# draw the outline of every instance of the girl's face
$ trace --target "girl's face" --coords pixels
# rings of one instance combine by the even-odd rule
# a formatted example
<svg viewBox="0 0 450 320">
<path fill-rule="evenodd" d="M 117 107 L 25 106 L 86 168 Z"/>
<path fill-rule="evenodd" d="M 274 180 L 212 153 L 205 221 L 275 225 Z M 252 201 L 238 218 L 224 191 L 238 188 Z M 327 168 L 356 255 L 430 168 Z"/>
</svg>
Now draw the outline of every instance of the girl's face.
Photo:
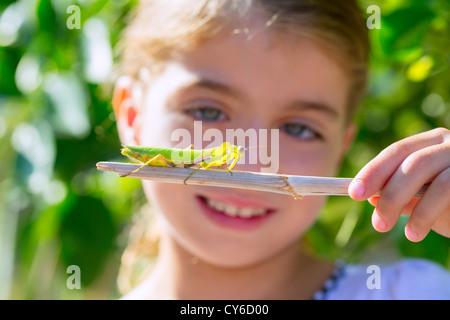
<svg viewBox="0 0 450 320">
<path fill-rule="evenodd" d="M 170 139 L 175 129 L 185 128 L 194 136 L 194 121 L 202 121 L 202 131 L 212 128 L 220 129 L 225 140 L 225 129 L 271 129 L 279 129 L 279 141 L 271 142 L 269 134 L 266 141 L 278 144 L 280 154 L 271 156 L 279 161 L 278 174 L 333 176 L 336 172 L 344 152 L 352 138 L 351 129 L 346 124 L 346 106 L 349 89 L 349 80 L 336 62 L 313 41 L 293 35 L 276 36 L 265 30 L 249 39 L 241 34 L 218 37 L 200 46 L 188 54 L 180 55 L 167 63 L 166 68 L 146 85 L 138 118 L 141 125 L 136 135 L 140 145 L 172 147 L 179 143 Z M 201 260 L 215 265 L 231 267 L 246 266 L 262 261 L 298 244 L 299 237 L 313 224 L 325 201 L 325 197 L 311 196 L 298 201 L 290 196 L 246 190 L 143 181 L 143 186 L 151 204 L 163 219 L 164 224 L 163 237 L 169 237 L 177 248 Z M 237 164 L 234 170 L 260 171 L 262 164 Z M 269 145 L 269 150 L 276 150 L 273 145 Z"/>
</svg>

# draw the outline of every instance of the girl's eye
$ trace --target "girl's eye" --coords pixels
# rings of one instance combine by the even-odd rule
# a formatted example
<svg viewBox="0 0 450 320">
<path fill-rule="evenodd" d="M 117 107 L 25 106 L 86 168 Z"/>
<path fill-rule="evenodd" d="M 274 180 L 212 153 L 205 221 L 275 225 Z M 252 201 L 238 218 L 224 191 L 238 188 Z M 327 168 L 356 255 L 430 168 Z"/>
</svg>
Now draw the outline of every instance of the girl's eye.
<svg viewBox="0 0 450 320">
<path fill-rule="evenodd" d="M 195 119 L 193 120 L 198 120 L 210 122 L 221 121 L 226 119 L 226 115 L 220 110 L 216 108 L 210 107 L 198 107 L 186 111 L 186 113 L 193 117 Z"/>
<path fill-rule="evenodd" d="M 281 131 L 283 131 L 288 134 L 298 139 L 303 140 L 307 140 L 320 139 L 322 138 L 320 134 L 306 126 L 299 123 L 286 123 L 281 127 Z"/>
</svg>

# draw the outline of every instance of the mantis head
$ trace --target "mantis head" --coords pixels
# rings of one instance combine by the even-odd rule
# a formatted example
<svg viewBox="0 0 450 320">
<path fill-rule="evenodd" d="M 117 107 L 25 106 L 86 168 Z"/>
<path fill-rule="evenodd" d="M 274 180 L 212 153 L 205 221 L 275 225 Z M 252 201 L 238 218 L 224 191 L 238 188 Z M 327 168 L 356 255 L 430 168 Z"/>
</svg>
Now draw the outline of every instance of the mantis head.
<svg viewBox="0 0 450 320">
<path fill-rule="evenodd" d="M 121 150 L 121 154 L 128 157 L 134 158 L 133 152 L 127 147 L 124 146 Z"/>
<path fill-rule="evenodd" d="M 121 150 L 121 154 L 125 156 L 126 156 L 131 159 L 135 159 L 139 161 L 141 161 L 141 156 L 138 152 L 131 150 L 134 148 L 131 146 L 123 146 L 123 148 Z"/>
</svg>

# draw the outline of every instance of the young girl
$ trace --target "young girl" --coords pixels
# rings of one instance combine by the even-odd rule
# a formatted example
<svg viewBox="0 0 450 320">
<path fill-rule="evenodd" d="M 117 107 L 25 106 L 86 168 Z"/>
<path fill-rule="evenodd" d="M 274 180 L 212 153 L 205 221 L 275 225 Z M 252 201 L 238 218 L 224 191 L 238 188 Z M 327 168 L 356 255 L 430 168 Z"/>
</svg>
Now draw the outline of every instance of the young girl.
<svg viewBox="0 0 450 320">
<path fill-rule="evenodd" d="M 355 1 L 259 0 L 161 0 L 142 2 L 124 37 L 121 77 L 117 82 L 113 100 L 122 144 L 173 147 L 178 143 L 170 138 L 176 129 L 185 128 L 194 136 L 194 121 L 201 121 L 203 130 L 214 128 L 225 134 L 226 129 L 279 130 L 279 140 L 268 145 L 269 150 L 278 150 L 278 173 L 299 175 L 332 176 L 336 174 L 343 157 L 353 140 L 356 131 L 351 117 L 364 95 L 367 76 L 368 44 L 367 29 Z M 246 190 L 143 181 L 145 193 L 161 225 L 157 258 L 149 276 L 124 297 L 134 299 L 369 299 L 450 298 L 450 275 L 442 268 L 426 261 L 408 260 L 379 269 L 380 283 L 369 286 L 367 268 L 355 265 L 343 265 L 317 259 L 302 251 L 299 241 L 321 212 L 326 197 L 312 196 L 299 200 L 283 195 Z M 404 139 L 389 146 L 359 172 L 349 187 L 349 194 L 356 201 L 368 200 L 376 207 L 371 219 L 376 231 L 385 232 L 394 227 L 401 213 L 411 215 L 404 234 L 410 241 L 421 241 L 431 229 L 449 238 L 450 234 L 450 131 L 440 128 Z M 260 171 L 262 164 L 239 163 L 233 170 Z M 421 200 L 413 197 L 426 182 L 431 184 Z M 380 198 L 372 196 L 383 187 Z"/>
</svg>

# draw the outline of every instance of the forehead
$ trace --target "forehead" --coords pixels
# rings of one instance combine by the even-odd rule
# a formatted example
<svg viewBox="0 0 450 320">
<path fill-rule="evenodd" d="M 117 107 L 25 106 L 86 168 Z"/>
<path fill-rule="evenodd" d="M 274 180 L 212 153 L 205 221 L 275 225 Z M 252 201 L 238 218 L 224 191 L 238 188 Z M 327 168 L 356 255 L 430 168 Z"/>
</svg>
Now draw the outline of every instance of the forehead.
<svg viewBox="0 0 450 320">
<path fill-rule="evenodd" d="M 201 82 L 208 82 L 222 84 L 226 87 L 234 88 L 236 92 L 243 93 L 240 97 L 252 101 L 263 101 L 273 105 L 284 105 L 289 100 L 300 99 L 333 106 L 341 114 L 345 112 L 350 84 L 349 80 L 339 63 L 332 55 L 314 41 L 308 38 L 292 34 L 281 34 L 257 24 L 251 28 L 245 27 L 231 33 L 222 34 L 199 45 L 189 52 L 176 54 L 174 59 L 167 63 L 164 72 L 169 86 L 187 87 L 190 83 Z"/>
</svg>

